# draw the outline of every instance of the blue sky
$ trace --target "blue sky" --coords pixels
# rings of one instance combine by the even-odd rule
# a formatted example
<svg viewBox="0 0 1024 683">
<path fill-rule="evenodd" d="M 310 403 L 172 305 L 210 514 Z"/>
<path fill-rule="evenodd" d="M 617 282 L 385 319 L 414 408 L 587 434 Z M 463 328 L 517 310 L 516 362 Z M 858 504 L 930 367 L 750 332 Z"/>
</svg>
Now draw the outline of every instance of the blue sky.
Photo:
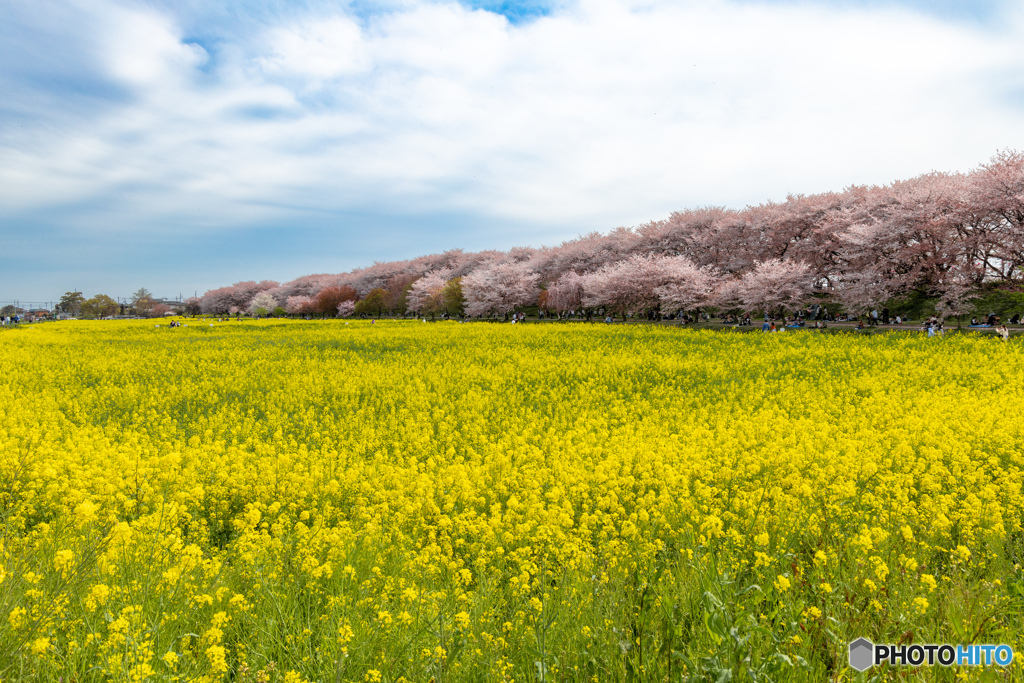
<svg viewBox="0 0 1024 683">
<path fill-rule="evenodd" d="M 0 239 L 6 253 L 0 275 L 0 300 L 52 301 L 69 288 L 124 297 L 142 285 L 162 296 L 192 293 L 243 279 L 286 279 L 460 247 L 468 250 L 557 243 L 582 233 L 641 223 L 689 206 L 744 204 L 913 176 L 931 170 L 970 170 L 1001 148 L 1024 149 L 1024 8 L 1020 2 L 661 0 L 394 1 L 114 0 L 0 0 Z"/>
</svg>

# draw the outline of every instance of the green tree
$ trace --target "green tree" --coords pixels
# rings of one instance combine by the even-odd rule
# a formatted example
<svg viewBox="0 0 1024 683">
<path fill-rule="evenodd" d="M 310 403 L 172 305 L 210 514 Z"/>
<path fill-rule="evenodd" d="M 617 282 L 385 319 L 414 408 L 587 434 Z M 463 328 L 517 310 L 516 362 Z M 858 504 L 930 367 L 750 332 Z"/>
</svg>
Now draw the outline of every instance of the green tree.
<svg viewBox="0 0 1024 683">
<path fill-rule="evenodd" d="M 443 289 L 442 291 L 434 295 L 428 297 L 424 299 L 420 307 L 420 313 L 423 315 L 429 315 L 432 320 L 438 315 L 444 313 L 443 302 Z"/>
<path fill-rule="evenodd" d="M 412 274 L 393 276 L 389 281 L 387 289 L 388 295 L 388 301 L 387 308 L 392 314 L 403 315 L 408 311 L 408 295 L 413 283 L 417 280 L 417 276 Z"/>
<path fill-rule="evenodd" d="M 356 303 L 355 310 L 356 314 L 375 315 L 378 317 L 388 308 L 388 293 L 385 289 L 377 288 L 372 290 L 361 300 Z"/>
<path fill-rule="evenodd" d="M 101 318 L 113 315 L 117 313 L 120 305 L 112 298 L 104 294 L 98 294 L 93 297 L 81 303 L 81 310 L 84 317 L 93 318 Z"/>
<path fill-rule="evenodd" d="M 59 301 L 57 307 L 61 312 L 72 315 L 77 315 L 80 311 L 81 306 L 85 299 L 81 291 L 74 292 L 66 292 Z"/>
<path fill-rule="evenodd" d="M 451 316 L 460 316 L 464 314 L 465 298 L 463 294 L 461 282 L 461 277 L 456 277 L 447 282 L 442 292 L 441 299 L 441 305 L 443 312 Z"/>
<path fill-rule="evenodd" d="M 153 297 L 150 291 L 143 287 L 132 294 L 131 301 L 132 307 L 137 315 L 148 315 L 154 304 Z"/>
</svg>

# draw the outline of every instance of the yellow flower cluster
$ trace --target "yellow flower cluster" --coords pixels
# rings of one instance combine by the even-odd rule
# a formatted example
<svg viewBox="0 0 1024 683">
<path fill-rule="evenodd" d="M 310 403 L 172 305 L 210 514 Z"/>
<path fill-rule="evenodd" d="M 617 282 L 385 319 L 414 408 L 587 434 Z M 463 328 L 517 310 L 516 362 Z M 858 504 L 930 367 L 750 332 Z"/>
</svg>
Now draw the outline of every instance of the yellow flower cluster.
<svg viewBox="0 0 1024 683">
<path fill-rule="evenodd" d="M 907 631 L 934 639 L 1021 633 L 1019 602 L 1024 436 L 1021 346 L 971 337 L 752 335 L 633 326 L 600 326 L 187 320 L 182 328 L 138 322 L 75 322 L 23 327 L 0 338 L 0 502 L 5 531 L 0 570 L 0 679 L 17 672 L 57 680 L 305 681 L 677 679 L 755 666 L 791 667 L 809 680 L 832 675 L 846 641 L 861 636 L 898 639 Z"/>
</svg>

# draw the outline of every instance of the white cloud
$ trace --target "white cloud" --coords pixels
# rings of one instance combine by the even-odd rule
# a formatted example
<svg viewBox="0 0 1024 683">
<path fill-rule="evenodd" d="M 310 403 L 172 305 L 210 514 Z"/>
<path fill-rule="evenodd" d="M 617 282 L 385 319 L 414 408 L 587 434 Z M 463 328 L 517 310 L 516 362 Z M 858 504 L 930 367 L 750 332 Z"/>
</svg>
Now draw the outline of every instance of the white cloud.
<svg viewBox="0 0 1024 683">
<path fill-rule="evenodd" d="M 314 21 L 308 21 L 288 27 L 278 27 L 270 30 L 266 56 L 257 61 L 267 74 L 291 76 L 318 86 L 322 81 L 365 71 L 371 65 L 364 51 L 364 42 L 358 24 L 349 17 L 340 16 Z"/>
<path fill-rule="evenodd" d="M 1003 147 L 1022 146 L 1024 111 L 1011 97 L 1024 91 L 1024 58 L 1014 29 L 1024 28 L 1020 16 L 1008 15 L 1000 28 L 954 23 L 902 9 L 743 4 L 723 0 L 631 3 L 612 0 L 583 0 L 549 16 L 513 26 L 497 14 L 423 1 L 363 20 L 342 13 L 293 16 L 207 54 L 167 15 L 148 7 L 91 2 L 98 35 L 81 47 L 127 95 L 83 113 L 40 111 L 37 123 L 0 136 L 0 214 L 26 214 L 62 203 L 89 202 L 74 220 L 84 228 L 159 225 L 205 230 L 279 220 L 298 208 L 320 211 L 459 212 L 574 231 L 641 222 L 687 206 L 717 203 L 738 204 L 842 187 L 853 182 L 883 182 L 935 169 L 968 169 Z"/>
<path fill-rule="evenodd" d="M 192 72 L 206 61 L 207 54 L 203 48 L 197 45 L 182 42 L 179 28 L 169 22 L 166 17 L 150 13 L 114 8 L 106 16 L 102 25 L 100 38 L 104 51 L 100 56 L 111 76 L 131 86 L 164 90 L 171 86 L 185 86 Z"/>
</svg>

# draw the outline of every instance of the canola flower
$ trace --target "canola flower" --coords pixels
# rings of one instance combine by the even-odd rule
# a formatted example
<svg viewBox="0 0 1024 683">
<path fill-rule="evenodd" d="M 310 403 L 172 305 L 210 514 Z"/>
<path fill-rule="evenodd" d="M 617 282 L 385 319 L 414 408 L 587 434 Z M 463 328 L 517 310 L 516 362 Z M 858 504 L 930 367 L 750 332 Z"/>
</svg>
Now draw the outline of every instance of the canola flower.
<svg viewBox="0 0 1024 683">
<path fill-rule="evenodd" d="M 0 566 L 0 680 L 142 681 L 719 680 L 847 679 L 845 643 L 863 635 L 881 642 L 1008 642 L 1021 652 L 1024 405 L 1021 346 L 968 336 L 747 335 L 638 326 L 490 325 L 273 321 L 217 323 L 193 320 L 180 329 L 144 322 L 47 324 L 0 334 L 0 510 L 4 532 Z"/>
</svg>

